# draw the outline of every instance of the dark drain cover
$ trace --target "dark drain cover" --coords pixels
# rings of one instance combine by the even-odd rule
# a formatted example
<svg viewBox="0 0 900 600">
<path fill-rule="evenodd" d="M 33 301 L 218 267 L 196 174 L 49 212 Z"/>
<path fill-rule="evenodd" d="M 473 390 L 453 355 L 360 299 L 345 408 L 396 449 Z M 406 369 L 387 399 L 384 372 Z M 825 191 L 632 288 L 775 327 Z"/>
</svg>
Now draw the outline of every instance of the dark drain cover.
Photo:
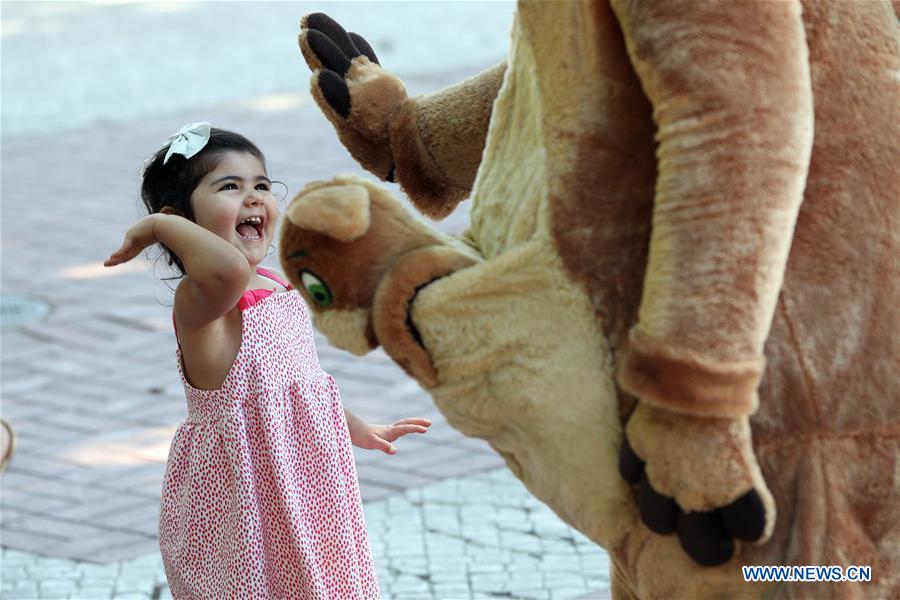
<svg viewBox="0 0 900 600">
<path fill-rule="evenodd" d="M 50 307 L 48 303 L 39 297 L 12 293 L 2 293 L 0 297 L 0 324 L 4 330 L 15 328 L 25 324 L 41 320 L 49 313 Z"/>
</svg>

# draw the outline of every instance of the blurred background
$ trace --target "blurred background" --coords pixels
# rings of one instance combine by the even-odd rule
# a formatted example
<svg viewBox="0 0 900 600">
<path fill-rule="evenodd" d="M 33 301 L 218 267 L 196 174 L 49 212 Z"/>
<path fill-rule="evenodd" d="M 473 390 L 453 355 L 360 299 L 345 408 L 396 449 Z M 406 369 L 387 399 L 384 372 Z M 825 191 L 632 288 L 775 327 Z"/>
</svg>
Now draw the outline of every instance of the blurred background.
<svg viewBox="0 0 900 600">
<path fill-rule="evenodd" d="M 205 120 L 248 136 L 267 154 L 270 177 L 286 182 L 290 197 L 306 182 L 344 172 L 361 174 L 309 97 L 309 73 L 296 44 L 301 15 L 322 11 L 369 40 L 382 64 L 403 79 L 411 95 L 432 92 L 471 76 L 506 58 L 514 2 L 1 2 L 0 9 L 0 287 L 2 294 L 0 414 L 12 433 L 4 432 L 4 450 L 15 449 L 0 479 L 0 533 L 2 598 L 167 598 L 156 538 L 159 495 L 170 439 L 185 415 L 184 395 L 176 372 L 171 318 L 172 292 L 160 279 L 170 274 L 154 253 L 111 270 L 100 263 L 120 243 L 125 229 L 143 214 L 138 195 L 141 163 L 185 123 Z M 358 359 L 317 340 L 322 367 L 336 378 L 346 407 L 370 422 L 389 422 L 409 415 L 434 419 L 430 433 L 399 441 L 397 456 L 356 452 L 370 536 L 385 597 L 436 598 L 503 597 L 606 597 L 608 584 L 606 555 L 532 498 L 485 443 L 461 436 L 446 424 L 427 395 L 379 350 Z M 436 227 L 457 234 L 468 226 L 467 202 Z"/>
</svg>

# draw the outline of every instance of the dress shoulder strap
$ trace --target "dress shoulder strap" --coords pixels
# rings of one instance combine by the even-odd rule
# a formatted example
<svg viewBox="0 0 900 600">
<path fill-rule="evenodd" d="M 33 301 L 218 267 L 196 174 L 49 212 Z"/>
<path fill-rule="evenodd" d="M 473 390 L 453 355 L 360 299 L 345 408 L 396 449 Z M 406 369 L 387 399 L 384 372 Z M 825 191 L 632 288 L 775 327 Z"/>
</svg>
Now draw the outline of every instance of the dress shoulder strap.
<svg viewBox="0 0 900 600">
<path fill-rule="evenodd" d="M 257 267 L 257 273 L 262 276 L 273 280 L 283 286 L 289 290 L 294 289 L 291 285 L 269 270 L 262 267 Z"/>
</svg>

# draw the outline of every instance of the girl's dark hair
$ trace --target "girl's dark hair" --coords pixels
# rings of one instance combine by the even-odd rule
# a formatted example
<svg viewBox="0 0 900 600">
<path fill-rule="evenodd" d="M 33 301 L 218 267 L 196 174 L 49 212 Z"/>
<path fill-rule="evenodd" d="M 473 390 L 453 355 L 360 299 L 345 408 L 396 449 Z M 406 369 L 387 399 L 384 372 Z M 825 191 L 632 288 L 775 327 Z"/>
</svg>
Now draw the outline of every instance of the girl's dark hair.
<svg viewBox="0 0 900 600">
<path fill-rule="evenodd" d="M 265 168 L 265 157 L 258 147 L 242 135 L 223 129 L 211 128 L 209 141 L 200 152 L 188 159 L 179 154 L 173 154 L 165 165 L 163 161 L 170 145 L 165 146 L 148 159 L 142 174 L 141 197 L 150 214 L 159 213 L 164 206 L 171 206 L 177 214 L 194 221 L 194 215 L 191 204 L 191 195 L 201 180 L 217 166 L 223 154 L 230 151 L 246 152 L 259 159 Z M 185 275 L 185 270 L 177 255 L 164 245 L 160 244 L 168 260 L 168 265 L 177 269 L 180 278 Z"/>
</svg>

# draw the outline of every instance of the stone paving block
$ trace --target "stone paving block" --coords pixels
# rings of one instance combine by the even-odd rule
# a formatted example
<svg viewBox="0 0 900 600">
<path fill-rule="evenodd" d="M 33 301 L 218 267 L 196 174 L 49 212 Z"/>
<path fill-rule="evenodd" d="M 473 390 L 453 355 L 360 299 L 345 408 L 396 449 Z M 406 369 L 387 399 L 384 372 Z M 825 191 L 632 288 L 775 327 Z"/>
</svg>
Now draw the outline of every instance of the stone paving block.
<svg viewBox="0 0 900 600">
<path fill-rule="evenodd" d="M 128 535 L 127 541 L 120 545 L 107 547 L 93 552 L 92 559 L 100 563 L 115 561 L 129 560 L 150 553 L 158 553 L 159 549 L 157 537 L 155 535 L 151 537 L 137 534 L 132 536 L 129 532 L 122 531 L 118 531 L 117 534 Z"/>
<path fill-rule="evenodd" d="M 475 563 L 486 562 L 498 564 L 505 564 L 509 562 L 510 552 L 505 549 L 472 544 L 467 545 L 465 554 L 468 558 L 470 564 Z"/>
<path fill-rule="evenodd" d="M 409 575 L 400 575 L 391 582 L 390 588 L 394 594 L 407 593 L 427 593 L 431 590 L 428 582 L 422 578 Z"/>
<path fill-rule="evenodd" d="M 80 586 L 71 597 L 87 600 L 105 600 L 115 598 L 112 588 L 108 588 L 104 586 L 97 587 Z"/>
<path fill-rule="evenodd" d="M 579 562 L 582 572 L 600 575 L 607 577 L 610 567 L 608 556 L 597 552 L 597 548 L 595 545 L 590 555 L 582 555 Z"/>
<path fill-rule="evenodd" d="M 382 485 L 360 481 L 360 489 L 361 497 L 363 502 L 370 502 L 379 500 L 387 497 L 397 492 L 396 488 L 387 487 Z"/>
<path fill-rule="evenodd" d="M 37 534 L 33 531 L 10 528 L 4 525 L 0 525 L 0 539 L 5 547 L 14 548 L 39 554 L 43 553 L 50 549 L 55 549 L 64 539 L 60 537 L 54 537 L 46 535 Z"/>
<path fill-rule="evenodd" d="M 495 593 L 508 591 L 510 581 L 508 575 L 504 572 L 489 572 L 487 573 L 471 573 L 470 578 L 471 586 L 474 592 L 491 592 Z"/>
<path fill-rule="evenodd" d="M 427 465 L 420 465 L 409 468 L 411 471 L 425 475 L 431 475 L 437 478 L 444 478 L 455 477 L 483 470 L 493 469 L 503 465 L 503 459 L 498 456 L 494 456 L 477 453 L 475 454 L 464 452 L 446 460 L 437 461 Z"/>
<path fill-rule="evenodd" d="M 519 552 L 525 552 L 535 554 L 539 554 L 542 550 L 539 538 L 533 535 L 523 534 L 518 532 L 500 531 L 500 543 L 503 547 L 512 548 Z"/>
<path fill-rule="evenodd" d="M 404 495 L 396 495 L 386 500 L 383 504 L 388 514 L 393 515 L 405 515 L 413 513 L 418 513 L 419 507 Z"/>
<path fill-rule="evenodd" d="M 391 468 L 390 463 L 386 462 L 376 464 L 370 463 L 362 465 L 358 468 L 358 476 L 360 480 L 375 483 L 400 490 L 422 485 L 432 482 L 432 478 L 424 477 L 399 468 Z M 404 440 L 400 439 L 396 444 L 402 444 Z"/>
<path fill-rule="evenodd" d="M 159 520 L 158 516 L 159 512 L 158 503 L 154 503 L 151 505 L 140 505 L 133 507 L 129 510 L 113 514 L 103 519 L 103 526 L 112 527 L 126 532 L 140 534 L 153 539 L 158 534 Z"/>
<path fill-rule="evenodd" d="M 33 324 L 22 327 L 21 331 L 23 334 L 33 338 L 33 339 L 66 348 L 89 350 L 96 348 L 99 341 L 96 337 L 77 332 L 69 328 L 57 327 L 44 324 Z"/>
<path fill-rule="evenodd" d="M 611 590 L 607 587 L 608 588 L 599 588 L 591 589 L 582 595 L 578 597 L 578 600 L 611 600 L 612 598 Z"/>
<path fill-rule="evenodd" d="M 116 595 L 122 594 L 135 593 L 141 594 L 142 593 L 152 594 L 154 588 L 156 584 L 154 575 L 151 572 L 143 577 L 121 577 L 116 580 L 115 587 L 115 591 Z"/>
<path fill-rule="evenodd" d="M 497 508 L 490 495 L 478 495 L 466 493 L 460 496 L 456 509 L 463 520 L 468 523 L 480 521 L 485 521 L 495 524 L 498 522 Z M 483 490 L 483 487 L 479 487 L 478 490 Z"/>
<path fill-rule="evenodd" d="M 39 365 L 40 370 L 55 379 L 67 379 L 69 380 L 96 377 L 96 366 L 86 363 L 86 361 L 79 360 L 68 353 L 57 352 L 47 354 Z"/>
<path fill-rule="evenodd" d="M 532 521 L 529 512 L 521 508 L 517 507 L 499 506 L 494 512 L 495 519 L 498 524 L 503 527 L 512 527 L 519 529 L 523 523 L 528 525 L 528 530 L 532 529 L 531 525 Z"/>
<path fill-rule="evenodd" d="M 459 520 L 451 515 L 438 519 L 429 519 L 427 524 L 428 538 L 430 540 L 440 534 L 442 539 L 461 538 L 463 531 L 462 526 Z M 447 542 L 439 542 L 444 544 Z"/>
<path fill-rule="evenodd" d="M 44 576 L 39 583 L 39 592 L 42 597 L 67 597 L 78 585 L 78 578 L 52 577 Z"/>
<path fill-rule="evenodd" d="M 551 600 L 573 600 L 581 597 L 589 591 L 582 587 L 570 587 L 550 588 L 550 596 Z"/>
<path fill-rule="evenodd" d="M 53 412 L 52 408 L 36 404 L 20 397 L 7 393 L 5 382 L 3 380 L 1 404 L 2 402 L 2 416 L 10 422 L 17 422 L 25 420 L 38 420 L 42 417 Z M 3 366 L 3 370 L 8 369 Z M 9 367 L 13 369 L 16 367 Z"/>
<path fill-rule="evenodd" d="M 462 537 L 429 531 L 425 538 L 426 545 L 428 550 L 429 556 L 441 556 L 454 555 L 458 556 L 464 551 L 465 545 L 465 541 Z M 446 561 L 437 561 L 442 565 Z"/>
<path fill-rule="evenodd" d="M 460 511 L 460 507 L 455 504 L 425 504 L 422 508 L 422 512 L 425 524 L 430 528 L 434 528 L 441 531 L 446 531 L 446 527 L 458 527 L 466 515 Z"/>
<path fill-rule="evenodd" d="M 548 569 L 543 572 L 544 584 L 550 590 L 570 588 L 580 588 L 582 594 L 586 589 L 587 585 L 583 576 L 579 571 L 575 570 L 570 571 L 562 570 L 557 567 L 556 569 Z"/>
<path fill-rule="evenodd" d="M 541 557 L 541 564 L 542 570 L 546 573 L 570 573 L 579 572 L 580 564 L 574 552 L 565 553 L 543 554 Z"/>
<path fill-rule="evenodd" d="M 108 430 L 120 426 L 122 421 L 106 418 L 91 412 L 71 411 L 64 412 L 56 411 L 40 416 L 36 419 L 41 426 L 58 428 L 63 430 L 89 434 Z"/>
<path fill-rule="evenodd" d="M 8 379 L 4 376 L 3 387 L 3 394 L 22 394 L 44 386 L 51 382 L 52 378 L 48 374 L 40 373 L 23 374 L 20 369 L 16 377 Z"/>
<path fill-rule="evenodd" d="M 0 523 L 7 526 L 15 526 L 15 524 L 30 517 L 32 513 L 31 513 L 10 507 L 3 507 L 0 511 Z"/>
<path fill-rule="evenodd" d="M 471 589 L 469 585 L 461 583 L 456 584 L 452 583 L 443 584 L 433 583 L 434 598 L 446 600 L 463 600 L 471 597 Z"/>
<path fill-rule="evenodd" d="M 548 590 L 541 588 L 511 588 L 510 592 L 514 598 L 521 600 L 548 600 L 551 596 Z"/>
<path fill-rule="evenodd" d="M 407 556 L 391 557 L 389 561 L 390 568 L 402 574 L 413 575 L 425 579 L 429 572 L 429 567 L 428 562 L 424 557 L 424 552 L 420 552 Z"/>
<path fill-rule="evenodd" d="M 156 539 L 133 533 L 98 528 L 98 532 L 90 537 L 80 537 L 57 543 L 53 548 L 53 555 L 74 559 L 78 559 L 93 563 L 105 563 L 126 560 L 136 555 L 145 553 L 152 548 L 157 547 Z M 129 550 L 135 547 L 135 551 Z"/>
<path fill-rule="evenodd" d="M 475 472 L 479 468 L 470 468 L 480 455 L 474 455 L 467 452 L 458 450 L 451 445 L 439 446 L 435 445 L 428 453 L 423 452 L 415 456 L 403 457 L 407 462 L 406 466 L 411 472 L 435 479 L 447 479 L 467 473 Z"/>
<path fill-rule="evenodd" d="M 124 490 L 118 494 L 128 497 L 127 490 L 143 484 L 152 483 L 161 490 L 163 477 L 165 470 L 165 463 L 161 461 L 147 462 L 142 461 L 135 463 L 127 463 L 100 469 L 93 469 L 95 473 L 93 478 L 88 481 L 89 483 L 106 488 Z M 171 428 L 167 428 L 162 432 L 154 435 L 153 441 L 158 442 Z M 144 497 L 135 495 L 134 500 Z M 155 427 L 153 431 L 159 431 Z"/>
<path fill-rule="evenodd" d="M 17 590 L 19 589 L 3 592 L 3 599 L 14 600 L 37 600 L 39 591 L 35 588 L 28 588 Z"/>
<path fill-rule="evenodd" d="M 476 546 L 469 546 L 474 550 L 476 548 L 500 548 L 500 539 L 499 532 L 494 528 L 486 526 L 477 526 L 463 525 L 461 537 L 469 543 L 478 542 Z"/>
</svg>

